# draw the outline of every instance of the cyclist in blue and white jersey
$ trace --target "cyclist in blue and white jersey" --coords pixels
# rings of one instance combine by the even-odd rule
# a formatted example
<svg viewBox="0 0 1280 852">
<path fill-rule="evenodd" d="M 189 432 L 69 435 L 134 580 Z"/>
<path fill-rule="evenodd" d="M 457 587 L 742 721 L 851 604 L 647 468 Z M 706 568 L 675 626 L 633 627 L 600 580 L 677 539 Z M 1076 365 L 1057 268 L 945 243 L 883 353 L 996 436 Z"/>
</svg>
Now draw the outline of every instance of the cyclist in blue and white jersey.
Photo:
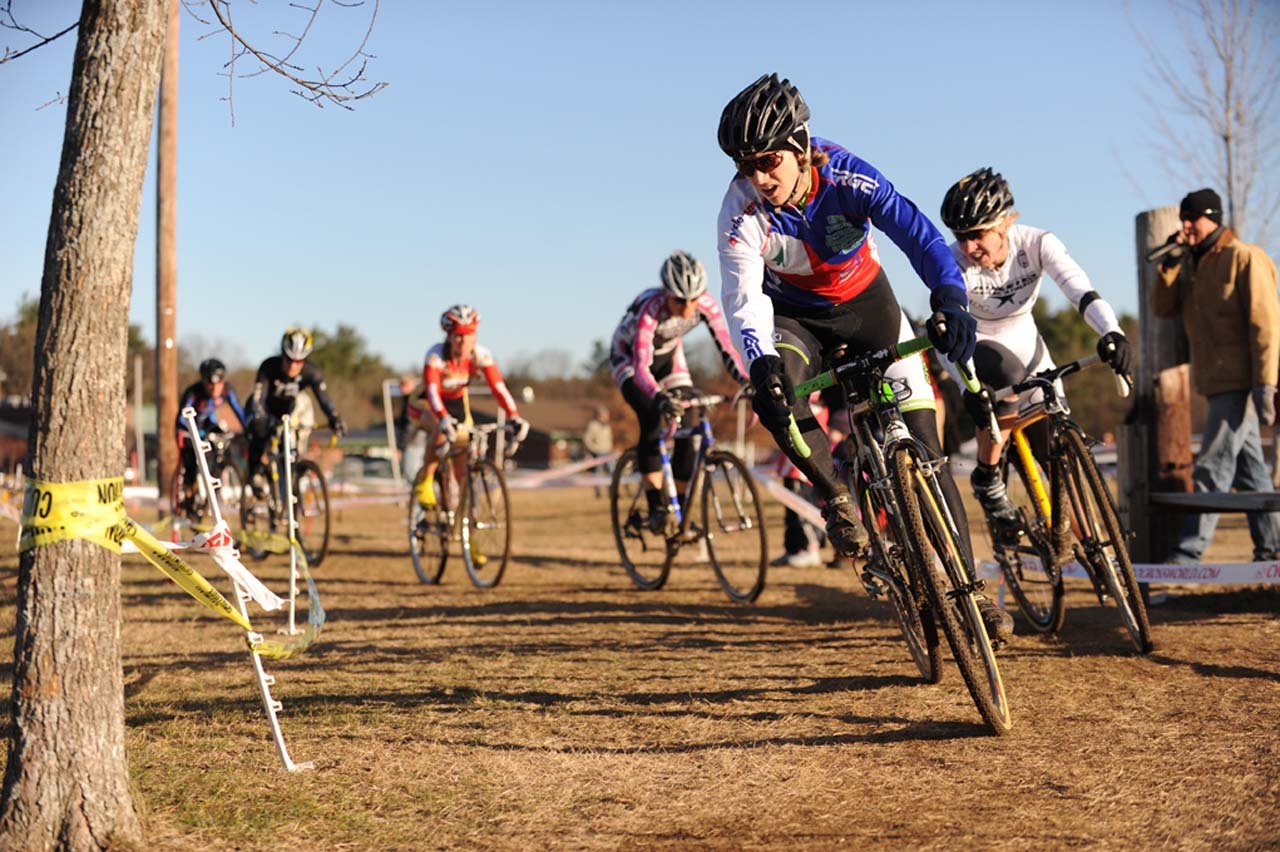
<svg viewBox="0 0 1280 852">
<path fill-rule="evenodd" d="M 738 172 L 728 187 L 717 222 L 724 305 L 736 344 L 742 353 L 755 389 L 754 409 L 781 448 L 826 501 L 824 515 L 832 544 L 842 554 L 858 553 L 866 539 L 850 493 L 835 477 L 827 438 L 810 411 L 807 399 L 795 397 L 794 385 L 823 371 L 826 354 L 845 344 L 852 355 L 872 351 L 912 337 L 910 325 L 880 264 L 871 225 L 878 227 L 904 252 L 930 292 L 930 305 L 946 323 L 929 322 L 934 345 L 954 363 L 971 358 L 976 336 L 962 276 L 942 236 L 929 219 L 878 170 L 837 144 L 809 135 L 809 109 L 795 86 L 772 74 L 762 76 L 729 101 L 720 118 L 719 147 L 736 162 Z M 901 383 L 900 400 L 906 424 L 916 438 L 941 456 L 933 393 L 919 356 L 895 363 L 887 375 Z M 961 496 L 946 467 L 938 475 L 967 554 L 972 554 Z M 980 603 L 989 632 L 1002 637 L 1012 631 L 1012 620 L 984 598 Z M 786 429 L 793 414 L 812 453 L 806 459 L 793 450 Z"/>
<path fill-rule="evenodd" d="M 1021 224 L 1007 180 L 988 167 L 965 176 L 948 190 L 941 207 L 941 219 L 957 238 L 950 248 L 962 272 L 969 297 L 970 311 L 977 321 L 975 371 L 983 387 L 978 393 L 965 391 L 965 405 L 977 424 L 986 423 L 993 409 L 1005 426 L 1015 420 L 1020 409 L 1040 401 L 1039 390 L 1000 401 L 992 400 L 991 389 L 1006 387 L 1055 366 L 1032 315 L 1044 273 L 1050 276 L 1098 336 L 1098 355 L 1120 375 L 1127 376 L 1132 362 L 1131 348 L 1110 305 L 1095 291 L 1086 273 L 1071 257 L 1062 241 L 1051 232 Z M 971 477 L 973 491 L 999 538 L 1017 539 L 1019 518 L 999 476 L 998 463 L 1004 442 L 995 443 L 986 430 L 978 429 L 978 464 Z M 1032 436 L 1032 447 L 1043 452 L 1047 427 Z"/>
</svg>

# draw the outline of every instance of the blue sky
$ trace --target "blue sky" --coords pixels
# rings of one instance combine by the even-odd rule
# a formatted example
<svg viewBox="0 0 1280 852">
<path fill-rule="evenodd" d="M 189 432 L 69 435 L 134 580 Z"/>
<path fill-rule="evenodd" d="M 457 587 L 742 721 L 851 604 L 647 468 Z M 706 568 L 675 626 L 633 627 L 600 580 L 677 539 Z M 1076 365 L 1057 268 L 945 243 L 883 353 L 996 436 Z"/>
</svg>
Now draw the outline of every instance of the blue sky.
<svg viewBox="0 0 1280 852">
<path fill-rule="evenodd" d="M 1192 186 L 1172 183 L 1153 160 L 1144 57 L 1118 2 L 946 2 L 779 4 L 775 2 L 527 2 L 453 3 L 384 0 L 370 44 L 369 77 L 391 86 L 349 111 L 314 108 L 269 74 L 235 81 L 235 127 L 231 126 L 222 71 L 228 44 L 183 12 L 179 121 L 179 340 L 232 362 L 253 363 L 275 351 L 283 327 L 298 322 L 330 329 L 347 322 L 396 368 L 416 367 L 428 345 L 439 338 L 438 316 L 448 304 L 468 300 L 482 312 L 480 339 L 504 362 L 549 349 L 566 349 L 575 365 L 585 359 L 593 339 L 607 338 L 634 293 L 656 283 L 660 262 L 677 247 L 704 259 L 718 294 L 714 220 L 733 167 L 715 145 L 716 124 L 725 101 L 761 73 L 775 70 L 797 83 L 813 111 L 812 129 L 870 161 L 933 218 L 949 184 L 979 166 L 992 165 L 1010 180 L 1025 223 L 1055 230 L 1118 311 L 1135 312 L 1134 215 L 1176 201 Z M 0 69 L 0 122 L 7 140 L 1 160 L 0 317 L 10 316 L 22 292 L 37 294 L 65 115 L 62 105 L 36 108 L 67 89 L 74 44 L 69 36 Z M 328 67 L 346 58 L 367 25 L 367 12 L 327 5 L 303 61 Z M 154 194 L 149 176 L 135 266 L 132 317 L 154 339 Z M 896 247 L 881 237 L 881 257 L 904 307 L 921 312 L 928 294 Z M 272 47 L 270 30 L 297 28 L 301 14 L 280 4 L 237 5 L 243 25 Z M 78 14 L 71 0 L 18 1 L 18 15 L 36 29 L 58 30 Z M 1133 15 L 1154 21 L 1148 35 L 1170 44 L 1179 39 L 1160 2 L 1137 0 Z M 0 43 L 20 48 L 25 42 L 0 31 Z M 1050 283 L 1046 295 L 1056 307 L 1064 298 Z"/>
</svg>

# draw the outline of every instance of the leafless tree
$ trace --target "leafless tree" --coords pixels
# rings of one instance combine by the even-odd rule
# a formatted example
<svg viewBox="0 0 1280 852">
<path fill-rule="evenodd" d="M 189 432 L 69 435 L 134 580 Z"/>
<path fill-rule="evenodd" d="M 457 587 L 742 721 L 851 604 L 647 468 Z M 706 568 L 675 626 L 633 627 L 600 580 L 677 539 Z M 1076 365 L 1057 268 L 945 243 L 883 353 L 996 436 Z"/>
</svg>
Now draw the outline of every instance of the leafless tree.
<svg viewBox="0 0 1280 852">
<path fill-rule="evenodd" d="M 134 247 L 164 43 L 166 0 L 84 0 L 79 21 L 48 37 L 15 21 L 9 0 L 0 0 L 0 27 L 37 40 L 29 49 L 5 49 L 0 61 L 13 59 L 78 29 L 60 166 L 54 192 L 37 320 L 28 470 L 33 480 L 62 484 L 110 477 L 123 469 L 126 355 Z M 20 557 L 8 753 L 0 811 L 0 850 L 141 848 L 125 758 L 119 555 L 86 540 L 74 539 L 28 549 Z M 334 90 L 338 102 L 373 94 L 341 91 L 358 81 L 359 74 L 340 79 L 334 74 L 294 81 L 312 93 Z M 284 59 L 259 58 L 268 69 L 294 79 Z M 208 0 L 215 11 L 227 12 L 226 0 Z M 323 0 L 305 9 L 315 15 Z"/>
<path fill-rule="evenodd" d="M 1280 6 L 1273 0 L 1168 0 L 1168 11 L 1181 37 L 1179 43 L 1161 44 L 1149 37 L 1141 21 L 1130 20 L 1151 64 L 1153 84 L 1147 95 L 1159 136 L 1154 145 L 1161 164 L 1176 184 L 1189 190 L 1208 184 L 1224 194 L 1229 225 L 1243 237 L 1265 243 L 1280 207 L 1280 96 Z M 1148 7 L 1143 13 L 1146 20 L 1159 13 Z"/>
<path fill-rule="evenodd" d="M 122 467 L 125 355 L 134 248 L 163 43 L 165 0 L 85 0 L 79 21 L 64 140 L 47 241 L 37 331 L 29 471 L 34 479 L 56 483 L 98 479 Z M 13 718 L 0 814 L 0 849 L 107 848 L 138 843 L 140 830 L 131 795 L 125 758 L 118 555 L 87 540 L 70 540 L 25 551 L 20 558 L 12 697 Z M 102 411 L 121 412 L 121 416 L 103 418 Z"/>
</svg>

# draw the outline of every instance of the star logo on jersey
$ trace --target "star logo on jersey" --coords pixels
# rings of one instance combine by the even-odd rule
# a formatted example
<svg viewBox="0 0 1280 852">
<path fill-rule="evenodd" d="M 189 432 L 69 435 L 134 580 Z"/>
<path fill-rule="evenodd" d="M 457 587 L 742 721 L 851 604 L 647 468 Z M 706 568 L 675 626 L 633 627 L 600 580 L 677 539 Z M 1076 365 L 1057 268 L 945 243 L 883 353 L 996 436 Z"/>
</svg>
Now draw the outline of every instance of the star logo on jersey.
<svg viewBox="0 0 1280 852">
<path fill-rule="evenodd" d="M 862 231 L 855 227 L 843 214 L 832 214 L 827 217 L 826 228 L 826 244 L 831 251 L 838 254 L 847 252 L 860 244 L 864 235 Z"/>
<path fill-rule="evenodd" d="M 1015 298 L 1016 294 L 1015 292 L 1010 292 L 1003 294 L 996 294 L 995 297 L 1001 307 L 1012 303 Z"/>
</svg>

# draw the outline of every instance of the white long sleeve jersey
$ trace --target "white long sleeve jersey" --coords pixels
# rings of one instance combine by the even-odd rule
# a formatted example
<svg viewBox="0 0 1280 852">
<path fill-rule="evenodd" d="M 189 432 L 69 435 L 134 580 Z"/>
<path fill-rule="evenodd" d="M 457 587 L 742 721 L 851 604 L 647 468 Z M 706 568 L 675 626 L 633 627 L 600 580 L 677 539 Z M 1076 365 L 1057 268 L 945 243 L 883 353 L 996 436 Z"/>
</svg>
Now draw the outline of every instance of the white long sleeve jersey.
<svg viewBox="0 0 1280 852">
<path fill-rule="evenodd" d="M 964 254 L 957 243 L 951 243 L 950 247 L 964 278 L 969 300 L 969 312 L 977 319 L 979 336 L 998 340 L 1009 335 L 1036 334 L 1031 312 L 1039 294 L 1043 274 L 1048 273 L 1078 311 L 1084 301 L 1083 319 L 1099 336 L 1121 330 L 1115 312 L 1108 303 L 1096 294 L 1086 273 L 1071 257 L 1062 241 L 1051 232 L 1016 223 L 1009 230 L 1009 251 L 1005 262 L 998 268 L 989 270 L 979 267 Z"/>
</svg>

